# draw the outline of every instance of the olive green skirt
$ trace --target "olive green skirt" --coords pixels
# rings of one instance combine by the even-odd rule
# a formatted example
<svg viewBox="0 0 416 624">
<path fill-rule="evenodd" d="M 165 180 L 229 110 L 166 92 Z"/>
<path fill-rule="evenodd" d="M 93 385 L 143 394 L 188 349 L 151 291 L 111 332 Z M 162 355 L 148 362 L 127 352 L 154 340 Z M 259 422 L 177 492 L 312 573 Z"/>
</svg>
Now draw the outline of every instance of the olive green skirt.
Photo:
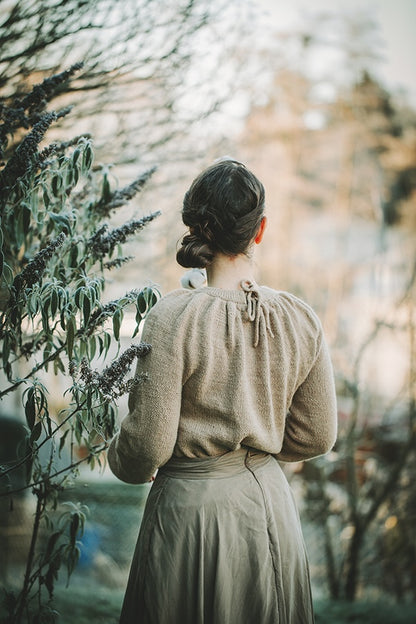
<svg viewBox="0 0 416 624">
<path fill-rule="evenodd" d="M 198 459 L 171 459 L 159 472 L 149 494 L 133 559 L 121 616 L 120 624 L 313 624 L 313 616 L 308 565 L 298 514 L 291 490 L 277 461 L 269 455 L 241 449 L 216 458 Z"/>
</svg>

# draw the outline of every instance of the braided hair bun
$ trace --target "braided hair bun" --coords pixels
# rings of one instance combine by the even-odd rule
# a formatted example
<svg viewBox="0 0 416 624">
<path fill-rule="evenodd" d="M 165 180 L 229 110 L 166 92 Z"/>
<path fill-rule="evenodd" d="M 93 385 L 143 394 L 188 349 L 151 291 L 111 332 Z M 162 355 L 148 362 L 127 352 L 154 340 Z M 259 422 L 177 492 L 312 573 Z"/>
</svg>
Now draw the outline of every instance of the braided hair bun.
<svg viewBox="0 0 416 624">
<path fill-rule="evenodd" d="M 264 211 L 264 186 L 242 163 L 229 159 L 217 161 L 203 172 L 194 180 L 184 197 L 182 215 L 183 223 L 189 227 L 189 234 L 185 235 L 176 256 L 178 263 L 185 267 L 196 267 L 203 268 L 209 265 L 217 252 L 232 256 L 247 252 L 260 226 Z"/>
</svg>

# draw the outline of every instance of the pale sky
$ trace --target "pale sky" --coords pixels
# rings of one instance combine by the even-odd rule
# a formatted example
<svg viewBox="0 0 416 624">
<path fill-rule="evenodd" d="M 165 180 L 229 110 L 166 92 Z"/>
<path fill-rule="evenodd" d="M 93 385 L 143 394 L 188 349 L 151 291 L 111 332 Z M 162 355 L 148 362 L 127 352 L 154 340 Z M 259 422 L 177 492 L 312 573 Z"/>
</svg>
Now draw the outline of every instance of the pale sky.
<svg viewBox="0 0 416 624">
<path fill-rule="evenodd" d="M 379 31 L 381 42 L 380 51 L 384 57 L 378 67 L 378 74 L 386 86 L 394 91 L 403 88 L 407 91 L 412 104 L 416 106 L 416 70 L 415 66 L 416 52 L 416 0 L 347 0 L 292 0 L 257 0 L 258 4 L 270 12 L 270 18 L 279 30 L 285 30 L 293 27 L 305 21 L 305 15 L 326 10 L 336 13 L 343 13 L 346 8 L 350 11 L 356 9 L 361 11 L 366 8 L 379 24 Z"/>
</svg>

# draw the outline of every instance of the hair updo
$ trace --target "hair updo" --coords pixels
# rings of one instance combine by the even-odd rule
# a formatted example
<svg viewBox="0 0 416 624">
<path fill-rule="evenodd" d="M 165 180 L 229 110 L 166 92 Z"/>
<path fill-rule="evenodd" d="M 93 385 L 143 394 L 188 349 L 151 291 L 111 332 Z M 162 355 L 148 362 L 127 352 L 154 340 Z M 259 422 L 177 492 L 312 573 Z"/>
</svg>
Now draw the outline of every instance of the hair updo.
<svg viewBox="0 0 416 624">
<path fill-rule="evenodd" d="M 228 158 L 216 162 L 201 173 L 194 181 L 184 197 L 182 215 L 182 220 L 189 228 L 189 233 L 183 239 L 176 256 L 178 263 L 187 268 L 199 267 L 204 268 L 212 262 L 216 252 L 221 252 L 226 255 L 233 256 L 246 252 L 257 233 L 264 213 L 264 188 L 261 182 L 240 162 Z"/>
</svg>

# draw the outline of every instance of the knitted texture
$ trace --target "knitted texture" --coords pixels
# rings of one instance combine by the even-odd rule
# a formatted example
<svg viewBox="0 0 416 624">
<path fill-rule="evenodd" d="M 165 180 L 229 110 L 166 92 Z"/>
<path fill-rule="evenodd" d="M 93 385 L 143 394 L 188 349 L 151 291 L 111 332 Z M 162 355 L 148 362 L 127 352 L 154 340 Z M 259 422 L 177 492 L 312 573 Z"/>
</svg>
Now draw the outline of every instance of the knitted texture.
<svg viewBox="0 0 416 624">
<path fill-rule="evenodd" d="M 211 287 L 174 291 L 162 298 L 149 313 L 143 331 L 143 340 L 153 345 L 150 353 L 138 361 L 136 375 L 147 373 L 147 380 L 135 384 L 129 398 L 129 412 L 109 447 L 108 460 L 112 472 L 123 481 L 136 484 L 149 481 L 157 469 L 168 461 L 171 456 L 200 457 L 220 455 L 243 446 L 267 452 L 282 461 L 301 461 L 323 454 L 332 449 L 336 436 L 336 400 L 332 367 L 319 319 L 309 306 L 293 295 L 263 287 L 252 287 L 241 290 L 224 290 Z"/>
</svg>

